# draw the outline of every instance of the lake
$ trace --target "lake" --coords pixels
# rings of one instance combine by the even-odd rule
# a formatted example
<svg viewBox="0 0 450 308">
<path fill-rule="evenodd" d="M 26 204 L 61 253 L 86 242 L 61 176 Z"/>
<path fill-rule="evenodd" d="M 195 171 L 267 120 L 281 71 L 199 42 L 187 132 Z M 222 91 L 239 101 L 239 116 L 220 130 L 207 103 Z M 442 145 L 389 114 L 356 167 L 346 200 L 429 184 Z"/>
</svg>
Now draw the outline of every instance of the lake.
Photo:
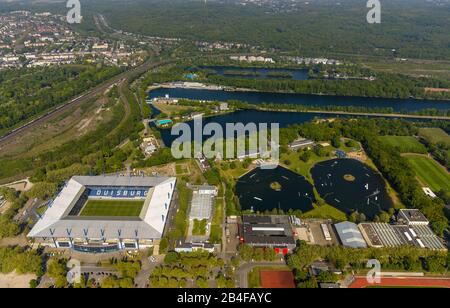
<svg viewBox="0 0 450 308">
<path fill-rule="evenodd" d="M 294 124 L 299 124 L 308 122 L 318 117 L 318 115 L 307 113 L 297 113 L 265 111 L 247 110 L 239 110 L 235 112 L 211 117 L 203 118 L 202 127 L 203 127 L 209 123 L 218 123 L 225 132 L 226 123 L 242 123 L 245 125 L 249 123 L 256 123 L 257 125 L 261 123 L 267 123 L 270 128 L 270 123 L 278 123 L 281 128 L 287 127 Z M 161 138 L 166 146 L 170 147 L 172 143 L 178 136 L 171 136 L 171 129 L 161 129 Z M 320 115 L 320 118 L 335 118 L 340 116 L 328 114 L 326 115 Z M 194 122 L 192 121 L 185 122 L 190 126 L 192 133 L 194 130 Z M 180 138 L 180 142 L 188 141 L 188 138 Z"/>
<path fill-rule="evenodd" d="M 318 163 L 312 168 L 311 172 L 314 182 L 316 188 L 321 197 L 329 204 L 348 214 L 357 211 L 365 214 L 367 218 L 372 219 L 383 210 L 388 211 L 393 205 L 392 201 L 387 192 L 385 183 L 381 175 L 360 161 L 353 159 L 334 159 L 327 161 Z"/>
<path fill-rule="evenodd" d="M 374 98 L 360 97 L 331 96 L 319 95 L 299 94 L 283 93 L 261 92 L 233 91 L 225 91 L 194 89 L 172 88 L 161 88 L 150 91 L 149 96 L 150 99 L 168 95 L 173 98 L 182 98 L 195 100 L 222 101 L 236 100 L 246 102 L 253 104 L 269 103 L 280 104 L 293 104 L 309 106 L 352 106 L 367 107 L 390 108 L 397 112 L 406 111 L 417 111 L 429 108 L 443 110 L 448 110 L 450 107 L 450 101 L 444 101 L 425 100 L 403 99 Z"/>
<path fill-rule="evenodd" d="M 306 212 L 313 209 L 312 203 L 315 201 L 312 185 L 302 176 L 295 173 L 285 168 L 279 166 L 275 169 L 264 169 L 256 168 L 243 176 L 236 182 L 236 194 L 239 199 L 240 205 L 242 210 L 249 210 L 263 212 L 267 210 L 280 209 L 286 212 L 290 209 Z"/>
</svg>

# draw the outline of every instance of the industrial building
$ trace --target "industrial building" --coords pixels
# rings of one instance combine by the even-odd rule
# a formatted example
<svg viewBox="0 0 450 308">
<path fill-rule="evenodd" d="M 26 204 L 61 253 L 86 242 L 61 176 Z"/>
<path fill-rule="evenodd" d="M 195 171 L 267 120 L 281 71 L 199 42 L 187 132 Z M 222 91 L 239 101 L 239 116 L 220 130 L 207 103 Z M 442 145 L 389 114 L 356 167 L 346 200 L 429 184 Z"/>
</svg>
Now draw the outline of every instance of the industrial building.
<svg viewBox="0 0 450 308">
<path fill-rule="evenodd" d="M 31 230 L 28 236 L 44 246 L 50 246 L 56 248 L 72 249 L 80 252 L 93 253 L 111 252 L 124 249 L 140 249 L 150 247 L 160 240 L 163 234 L 177 178 L 157 177 L 85 176 L 76 176 L 69 180 Z"/>
<path fill-rule="evenodd" d="M 357 225 L 351 222 L 345 221 L 347 222 L 342 222 L 334 225 L 337 232 L 339 238 L 343 246 L 354 248 L 366 248 L 367 246 L 366 242 L 363 237 Z"/>
<path fill-rule="evenodd" d="M 425 226 L 429 225 L 429 221 L 428 220 L 423 213 L 416 209 L 400 209 L 398 215 L 397 214 L 397 219 L 399 223 L 403 223 L 407 225 L 425 225 Z"/>
<path fill-rule="evenodd" d="M 315 145 L 314 141 L 307 139 L 302 138 L 298 139 L 289 144 L 289 148 L 293 150 L 307 148 L 313 147 Z"/>
<path fill-rule="evenodd" d="M 240 239 L 242 243 L 255 247 L 263 247 L 275 249 L 276 252 L 286 254 L 291 251 L 296 247 L 296 242 L 294 237 L 292 228 L 289 221 L 289 216 L 275 216 L 243 215 L 241 224 L 239 226 Z"/>
<path fill-rule="evenodd" d="M 206 251 L 210 253 L 213 253 L 215 249 L 213 244 L 207 243 L 191 243 L 181 242 L 176 245 L 175 250 L 176 252 L 181 253 L 188 253 L 198 251 Z"/>
<path fill-rule="evenodd" d="M 414 224 L 410 225 L 402 224 L 393 225 L 386 223 L 361 223 L 359 227 L 363 236 L 370 247 L 396 247 L 410 245 L 412 246 L 434 250 L 444 250 L 446 249 L 440 238 L 436 236 L 429 226 L 421 224 Z"/>
</svg>

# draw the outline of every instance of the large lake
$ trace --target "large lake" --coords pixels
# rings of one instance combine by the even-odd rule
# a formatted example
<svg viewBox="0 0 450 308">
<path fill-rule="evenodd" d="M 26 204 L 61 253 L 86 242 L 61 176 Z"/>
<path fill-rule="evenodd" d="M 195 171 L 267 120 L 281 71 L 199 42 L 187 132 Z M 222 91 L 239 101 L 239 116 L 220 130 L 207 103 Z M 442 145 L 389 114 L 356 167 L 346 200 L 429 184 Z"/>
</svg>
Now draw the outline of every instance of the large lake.
<svg viewBox="0 0 450 308">
<path fill-rule="evenodd" d="M 222 127 L 225 132 L 226 123 L 242 123 L 245 125 L 249 123 L 255 123 L 258 125 L 261 123 L 267 123 L 269 128 L 271 123 L 278 123 L 280 128 L 287 127 L 291 125 L 304 123 L 312 120 L 318 116 L 310 113 L 297 113 L 264 111 L 248 110 L 240 110 L 233 113 L 217 116 L 204 118 L 201 123 L 203 127 L 209 123 L 217 123 Z M 166 146 L 171 146 L 172 142 L 179 136 L 172 136 L 171 129 L 161 129 L 161 138 Z M 190 126 L 192 133 L 194 130 L 194 121 L 185 122 Z M 320 115 L 320 118 L 336 118 L 336 115 Z M 187 138 L 181 138 L 177 140 L 181 142 L 189 141 Z"/>
<path fill-rule="evenodd" d="M 446 110 L 450 109 L 450 101 L 419 100 L 409 99 L 368 98 L 364 97 L 354 97 L 336 96 L 314 95 L 300 94 L 278 93 L 267 92 L 225 91 L 194 89 L 172 88 L 162 88 L 151 91 L 148 98 L 164 97 L 166 94 L 173 98 L 183 98 L 195 100 L 222 101 L 236 100 L 247 102 L 253 104 L 269 103 L 282 104 L 293 104 L 309 106 L 351 106 L 370 107 L 387 108 L 389 107 L 398 112 L 403 111 L 415 111 L 432 108 L 442 110 Z"/>
</svg>

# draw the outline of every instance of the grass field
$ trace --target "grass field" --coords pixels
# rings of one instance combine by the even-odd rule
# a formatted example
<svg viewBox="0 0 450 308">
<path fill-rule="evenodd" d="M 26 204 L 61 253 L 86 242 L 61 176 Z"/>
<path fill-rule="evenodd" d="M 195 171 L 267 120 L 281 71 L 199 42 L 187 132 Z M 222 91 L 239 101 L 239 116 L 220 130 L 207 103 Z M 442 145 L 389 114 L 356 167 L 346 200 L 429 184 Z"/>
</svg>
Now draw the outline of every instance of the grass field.
<svg viewBox="0 0 450 308">
<path fill-rule="evenodd" d="M 135 217 L 139 216 L 144 204 L 144 200 L 89 200 L 80 214 L 80 216 L 86 216 L 119 217 Z"/>
<path fill-rule="evenodd" d="M 192 235 L 197 236 L 202 236 L 206 234 L 206 229 L 207 221 L 206 219 L 200 220 L 194 219 L 193 224 L 194 222 L 192 233 Z"/>
<path fill-rule="evenodd" d="M 318 206 L 312 210 L 302 214 L 302 218 L 315 218 L 328 219 L 332 219 L 336 221 L 343 221 L 347 220 L 347 217 L 345 213 L 329 205 L 325 204 L 325 205 Z"/>
<path fill-rule="evenodd" d="M 423 184 L 427 185 L 435 192 L 442 190 L 440 189 L 450 190 L 450 174 L 441 166 L 435 161 L 425 156 L 411 155 L 406 156 L 406 157 L 411 166 L 420 180 Z"/>
<path fill-rule="evenodd" d="M 390 147 L 394 147 L 398 148 L 401 153 L 413 153 L 426 154 L 427 150 L 425 146 L 418 141 L 415 137 L 409 136 L 380 136 L 380 140 L 385 146 Z"/>
<path fill-rule="evenodd" d="M 450 146 L 450 135 L 449 135 L 443 130 L 439 128 L 422 128 L 420 129 L 419 130 L 419 135 L 427 140 L 432 143 L 443 142 Z"/>
</svg>

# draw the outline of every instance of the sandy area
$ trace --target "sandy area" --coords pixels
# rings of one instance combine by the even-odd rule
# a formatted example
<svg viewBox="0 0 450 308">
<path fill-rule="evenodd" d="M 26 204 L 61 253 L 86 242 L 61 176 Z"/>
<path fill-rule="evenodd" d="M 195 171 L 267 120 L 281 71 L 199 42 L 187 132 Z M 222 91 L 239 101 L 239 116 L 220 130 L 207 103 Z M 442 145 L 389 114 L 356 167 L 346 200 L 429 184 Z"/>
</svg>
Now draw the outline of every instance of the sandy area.
<svg viewBox="0 0 450 308">
<path fill-rule="evenodd" d="M 37 279 L 35 274 L 31 274 L 19 275 L 14 272 L 11 273 L 7 274 L 0 274 L 0 288 L 29 288 L 29 281 L 33 279 Z"/>
</svg>

